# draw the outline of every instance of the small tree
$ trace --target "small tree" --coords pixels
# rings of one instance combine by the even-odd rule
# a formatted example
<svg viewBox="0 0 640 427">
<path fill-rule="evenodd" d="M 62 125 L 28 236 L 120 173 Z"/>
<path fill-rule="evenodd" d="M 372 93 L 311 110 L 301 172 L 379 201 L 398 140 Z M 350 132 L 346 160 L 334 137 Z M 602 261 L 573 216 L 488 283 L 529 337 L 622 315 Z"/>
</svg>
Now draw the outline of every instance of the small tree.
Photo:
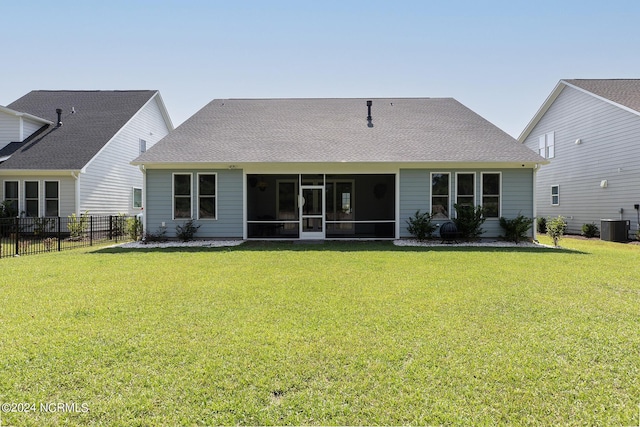
<svg viewBox="0 0 640 427">
<path fill-rule="evenodd" d="M 432 222 L 432 215 L 426 212 L 424 213 L 420 213 L 420 210 L 417 210 L 414 217 L 410 217 L 407 221 L 408 226 L 406 230 L 420 241 L 422 241 L 426 238 L 431 238 L 433 232 L 435 231 L 436 227 Z"/>
<path fill-rule="evenodd" d="M 537 220 L 537 232 L 541 234 L 546 234 L 547 232 L 547 227 L 546 218 L 544 217 L 538 217 Z"/>
<path fill-rule="evenodd" d="M 196 232 L 200 227 L 200 225 L 196 226 L 194 225 L 193 220 L 188 220 L 182 225 L 176 225 L 176 234 L 178 238 L 185 242 L 193 239 Z"/>
<path fill-rule="evenodd" d="M 504 237 L 506 240 L 513 241 L 518 245 L 519 241 L 527 239 L 527 232 L 531 227 L 533 223 L 533 219 L 524 216 L 520 214 L 516 218 L 512 219 L 507 219 L 501 216 L 499 219 L 500 226 L 505 230 L 505 235 Z"/>
<path fill-rule="evenodd" d="M 583 224 L 581 229 L 582 233 L 582 235 L 588 238 L 598 237 L 599 233 L 599 229 L 595 223 L 589 223 L 587 224 Z"/>
<path fill-rule="evenodd" d="M 137 217 L 131 217 L 127 218 L 126 225 L 127 232 L 129 236 L 132 240 L 137 241 L 143 236 L 143 225 L 141 220 Z"/>
<path fill-rule="evenodd" d="M 563 236 L 566 230 L 567 226 L 566 220 L 563 216 L 559 216 L 554 218 L 549 218 L 547 221 L 547 233 L 552 240 L 553 240 L 554 246 L 558 247 L 558 242 Z"/>
<path fill-rule="evenodd" d="M 70 233 L 71 239 L 81 239 L 87 231 L 89 224 L 89 220 L 88 211 L 84 211 L 79 217 L 74 213 L 69 216 L 68 219 L 67 227 Z"/>
<path fill-rule="evenodd" d="M 476 239 L 480 237 L 480 235 L 484 233 L 481 226 L 485 222 L 484 211 L 480 205 L 476 207 L 464 205 L 454 204 L 457 214 L 452 220 L 454 222 L 461 237 L 465 239 Z"/>
</svg>

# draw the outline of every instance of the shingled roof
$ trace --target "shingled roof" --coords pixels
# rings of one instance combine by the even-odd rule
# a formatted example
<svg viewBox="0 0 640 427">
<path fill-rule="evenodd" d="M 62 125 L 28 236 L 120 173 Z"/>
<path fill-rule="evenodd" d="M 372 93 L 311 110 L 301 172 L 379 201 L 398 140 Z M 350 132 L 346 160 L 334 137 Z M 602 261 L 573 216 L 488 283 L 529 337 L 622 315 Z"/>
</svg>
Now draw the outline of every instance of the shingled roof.
<svg viewBox="0 0 640 427">
<path fill-rule="evenodd" d="M 452 98 L 396 98 L 372 99 L 372 127 L 367 123 L 367 98 L 357 99 L 235 99 L 213 100 L 175 130 L 135 160 L 135 164 L 169 163 L 318 162 L 543 162 L 536 153 L 521 145 L 513 138 Z"/>
<path fill-rule="evenodd" d="M 636 111 L 640 113 L 640 79 L 570 79 L 562 81 L 618 104 Z"/>
<path fill-rule="evenodd" d="M 46 125 L 37 132 L 39 133 L 19 144 L 11 143 L 5 148 L 12 151 L 11 157 L 0 165 L 0 169 L 57 170 L 81 170 L 157 92 L 153 90 L 138 90 L 136 91 L 32 91 L 6 107 L 13 110 L 27 113 L 51 121 L 53 125 Z M 62 109 L 62 126 L 57 126 L 56 108 Z"/>
</svg>

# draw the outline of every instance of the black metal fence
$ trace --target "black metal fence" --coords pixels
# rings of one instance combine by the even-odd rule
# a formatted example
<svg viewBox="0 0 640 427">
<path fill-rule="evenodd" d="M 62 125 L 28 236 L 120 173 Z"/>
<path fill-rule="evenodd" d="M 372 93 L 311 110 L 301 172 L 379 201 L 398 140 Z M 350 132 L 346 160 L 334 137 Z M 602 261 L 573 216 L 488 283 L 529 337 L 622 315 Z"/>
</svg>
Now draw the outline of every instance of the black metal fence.
<svg viewBox="0 0 640 427">
<path fill-rule="evenodd" d="M 65 218 L 58 217 L 44 218 L 0 218 L 0 258 L 21 255 L 26 255 L 50 252 L 90 246 L 108 241 L 116 243 L 129 240 L 127 233 L 127 221 L 130 217 L 121 215 L 113 216 L 93 216 L 84 215 Z"/>
</svg>

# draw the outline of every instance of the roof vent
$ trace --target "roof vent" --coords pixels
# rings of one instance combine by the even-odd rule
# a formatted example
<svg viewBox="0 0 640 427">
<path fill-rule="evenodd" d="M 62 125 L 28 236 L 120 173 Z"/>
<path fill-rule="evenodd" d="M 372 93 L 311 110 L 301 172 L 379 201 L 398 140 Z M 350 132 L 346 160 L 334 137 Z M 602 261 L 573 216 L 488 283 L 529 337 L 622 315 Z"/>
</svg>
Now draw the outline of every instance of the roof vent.
<svg viewBox="0 0 640 427">
<path fill-rule="evenodd" d="M 368 127 L 373 127 L 371 112 L 372 100 L 367 100 L 366 104 L 368 108 L 368 115 L 367 117 Z"/>
<path fill-rule="evenodd" d="M 57 108 L 56 111 L 58 117 L 57 122 L 57 127 L 63 126 L 62 125 L 61 117 L 62 113 L 62 109 L 61 108 Z"/>
</svg>

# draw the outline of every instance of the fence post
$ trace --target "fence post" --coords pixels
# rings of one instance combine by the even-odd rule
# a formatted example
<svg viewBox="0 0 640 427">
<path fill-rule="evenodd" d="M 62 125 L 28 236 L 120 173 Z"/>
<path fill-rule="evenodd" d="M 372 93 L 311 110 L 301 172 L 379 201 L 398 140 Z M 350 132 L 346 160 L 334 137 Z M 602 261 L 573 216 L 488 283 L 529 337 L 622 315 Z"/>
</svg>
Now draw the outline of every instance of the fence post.
<svg viewBox="0 0 640 427">
<path fill-rule="evenodd" d="M 93 216 L 89 216 L 90 226 L 89 234 L 90 246 L 92 246 L 93 238 Z"/>
<path fill-rule="evenodd" d="M 58 252 L 62 251 L 61 250 L 61 217 L 57 217 L 57 242 Z"/>
<path fill-rule="evenodd" d="M 109 240 L 112 240 L 113 238 L 113 217 L 111 214 L 109 217 Z"/>
<path fill-rule="evenodd" d="M 15 234 L 15 255 L 19 255 L 19 245 L 20 231 L 19 233 L 20 227 L 20 222 L 19 224 L 20 218 L 16 216 L 15 221 L 15 228 L 14 226 Z"/>
</svg>

